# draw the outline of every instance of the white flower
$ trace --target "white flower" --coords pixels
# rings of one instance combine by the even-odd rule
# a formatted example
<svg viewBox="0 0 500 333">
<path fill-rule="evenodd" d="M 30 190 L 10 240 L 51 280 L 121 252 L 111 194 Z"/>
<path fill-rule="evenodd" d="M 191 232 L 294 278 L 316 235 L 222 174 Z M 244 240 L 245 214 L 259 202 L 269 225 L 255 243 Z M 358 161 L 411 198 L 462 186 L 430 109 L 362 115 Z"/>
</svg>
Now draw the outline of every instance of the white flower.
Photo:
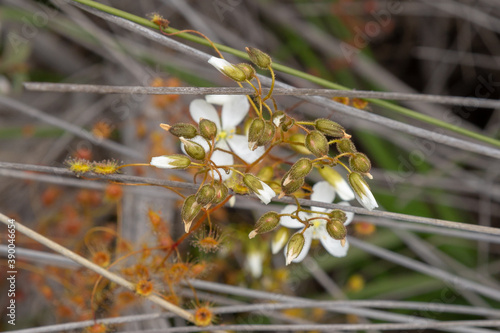
<svg viewBox="0 0 500 333">
<path fill-rule="evenodd" d="M 240 68 L 221 58 L 213 57 L 211 57 L 208 61 L 208 63 L 215 67 L 217 70 L 226 76 L 234 80 L 239 82 L 244 81 L 246 80 L 246 76 L 244 72 Z"/>
<path fill-rule="evenodd" d="M 322 177 L 330 183 L 334 188 L 340 197 L 344 201 L 350 201 L 355 199 L 355 195 L 353 191 L 347 182 L 338 171 L 330 167 L 325 167 L 318 170 Z"/>
<path fill-rule="evenodd" d="M 374 210 L 372 209 L 379 207 L 368 185 L 364 179 L 360 174 L 356 172 L 352 172 L 349 176 L 349 182 L 354 191 L 357 201 L 364 207 L 369 210 Z"/>
<path fill-rule="evenodd" d="M 264 258 L 264 254 L 260 251 L 254 249 L 249 252 L 247 256 L 246 261 L 245 267 L 247 271 L 249 271 L 253 278 L 257 278 L 261 277 L 262 273 L 263 264 Z"/>
<path fill-rule="evenodd" d="M 150 165 L 154 166 L 158 168 L 173 169 L 183 169 L 189 166 L 191 162 L 186 156 L 180 155 L 164 155 L 162 156 L 152 157 Z"/>
<path fill-rule="evenodd" d="M 355 192 L 356 200 L 364 207 L 369 210 L 372 210 L 378 207 L 378 204 L 371 191 L 367 185 L 366 184 L 362 184 L 363 192 L 359 196 L 357 192 Z"/>
<path fill-rule="evenodd" d="M 248 141 L 245 135 L 235 134 L 237 125 L 243 121 L 249 110 L 249 103 L 245 95 L 208 95 L 205 100 L 201 99 L 193 100 L 190 105 L 190 114 L 193 120 L 199 123 L 202 118 L 210 120 L 216 124 L 218 132 L 216 140 L 216 148 L 232 151 L 238 156 L 246 162 L 250 164 L 257 160 L 265 151 L 265 147 L 260 147 L 253 151 L 248 148 Z M 211 159 L 216 165 L 221 166 L 234 165 L 234 160 L 233 155 L 216 149 L 212 155 Z M 205 139 L 200 136 L 199 135 L 191 140 L 201 144 L 208 152 L 209 147 Z M 220 118 L 213 104 L 222 105 L 222 112 Z M 219 169 L 223 181 L 229 177 L 223 169 Z M 219 178 L 217 173 L 214 178 Z"/>
<path fill-rule="evenodd" d="M 313 239 L 319 239 L 325 249 L 332 255 L 338 257 L 344 257 L 347 253 L 349 246 L 347 240 L 343 247 L 341 241 L 333 238 L 329 235 L 326 229 L 326 219 L 315 219 L 308 222 L 312 225 L 306 229 L 304 233 L 305 242 L 301 252 L 292 262 L 299 262 L 303 260 L 307 254 L 310 248 Z M 313 192 L 311 196 L 311 200 L 329 203 L 333 202 L 335 195 L 335 189 L 326 181 L 317 182 L 313 187 Z M 281 225 L 288 228 L 304 228 L 304 224 L 293 218 L 288 216 L 283 216 L 280 220 Z M 317 217 L 324 217 L 327 215 L 319 214 L 313 214 L 300 212 L 299 217 L 305 220 Z M 287 205 L 281 212 L 281 214 L 290 214 L 297 210 L 297 206 L 293 205 Z M 343 225 L 347 225 L 353 220 L 354 213 L 350 212 L 346 212 L 347 220 Z M 332 210 L 316 207 L 311 207 L 312 210 L 324 212 L 328 213 Z M 341 202 L 340 205 L 350 205 L 346 202 Z M 287 252 L 287 248 L 284 249 L 285 257 Z"/>
<path fill-rule="evenodd" d="M 274 190 L 269 186 L 263 182 L 261 180 L 261 184 L 263 188 L 264 189 L 259 190 L 256 192 L 255 193 L 263 203 L 268 204 L 271 200 L 272 198 L 276 196 L 276 194 Z"/>
<path fill-rule="evenodd" d="M 276 194 L 274 190 L 269 186 L 258 178 L 251 174 L 244 174 L 243 181 L 248 188 L 256 194 L 263 203 L 268 204 L 271 200 Z"/>
<path fill-rule="evenodd" d="M 224 59 L 215 57 L 211 57 L 208 61 L 208 63 L 215 67 L 215 68 L 223 74 L 224 74 L 224 70 L 225 70 L 228 68 L 232 68 L 233 66 L 232 64 Z"/>
</svg>

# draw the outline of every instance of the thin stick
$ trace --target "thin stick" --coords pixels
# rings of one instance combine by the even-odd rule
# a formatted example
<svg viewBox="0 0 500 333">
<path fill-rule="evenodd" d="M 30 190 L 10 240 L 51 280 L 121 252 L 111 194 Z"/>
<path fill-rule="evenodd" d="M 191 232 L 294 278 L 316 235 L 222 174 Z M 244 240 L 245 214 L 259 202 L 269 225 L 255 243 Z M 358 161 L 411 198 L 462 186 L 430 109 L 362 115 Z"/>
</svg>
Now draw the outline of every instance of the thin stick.
<svg viewBox="0 0 500 333">
<path fill-rule="evenodd" d="M 500 236 L 500 229 L 489 227 L 429 218 L 376 210 L 372 211 L 363 208 L 316 201 L 305 199 L 298 199 L 300 205 L 342 210 L 358 214 L 383 217 L 393 219 L 448 228 L 487 234 L 494 236 Z M 165 186 L 195 190 L 199 187 L 195 184 L 144 177 L 117 174 L 109 175 L 103 175 L 91 173 L 86 173 L 85 177 L 125 182 Z M 67 169 L 54 167 L 31 165 L 14 163 L 0 162 L 0 168 L 50 173 L 68 176 L 75 176 L 72 172 Z M 273 202 L 277 202 L 291 204 L 296 204 L 295 200 L 289 197 L 285 197 L 280 199 L 276 198 L 272 199 Z"/>
<path fill-rule="evenodd" d="M 14 220 L 15 230 L 21 233 L 60 254 L 89 269 L 97 273 L 113 282 L 130 290 L 135 292 L 135 284 L 124 279 L 116 274 L 109 271 L 95 264 L 62 246 L 25 226 L 15 221 Z M 146 298 L 167 310 L 191 322 L 194 321 L 192 314 L 181 308 L 174 305 L 155 295 L 148 295 Z M 0 221 L 6 225 L 10 224 L 8 217 L 0 213 Z"/>
<path fill-rule="evenodd" d="M 24 83 L 24 88 L 31 91 L 56 92 L 64 93 L 71 92 L 105 94 L 131 94 L 164 95 L 176 94 L 181 95 L 204 95 L 211 94 L 234 95 L 253 95 L 255 91 L 249 88 L 225 87 L 157 87 L 135 86 L 119 86 L 63 83 L 29 82 Z M 366 98 L 372 98 L 392 100 L 400 100 L 426 102 L 432 103 L 465 106 L 480 108 L 500 108 L 500 101 L 491 99 L 423 94 L 350 90 L 321 89 L 299 88 L 288 89 L 282 88 L 275 88 L 272 95 L 295 96 L 312 96 L 335 97 Z M 266 94 L 271 90 L 267 88 L 261 90 Z"/>
<path fill-rule="evenodd" d="M 454 288 L 459 290 L 464 289 L 474 291 L 482 295 L 495 300 L 500 300 L 500 290 L 487 286 L 483 284 L 459 277 L 439 268 L 428 265 L 418 261 L 396 253 L 352 237 L 348 237 L 350 244 L 368 253 L 370 253 L 384 259 L 398 264 L 416 271 L 439 279 L 450 284 Z"/>
<path fill-rule="evenodd" d="M 58 118 L 50 115 L 32 107 L 10 98 L 6 97 L 0 95 L 0 105 L 7 109 L 11 109 L 22 113 L 40 120 L 48 124 L 55 126 L 73 134 L 78 137 L 89 141 L 94 144 L 133 158 L 143 158 L 143 154 L 130 148 L 115 142 L 109 140 L 96 137 L 86 130 Z"/>
</svg>

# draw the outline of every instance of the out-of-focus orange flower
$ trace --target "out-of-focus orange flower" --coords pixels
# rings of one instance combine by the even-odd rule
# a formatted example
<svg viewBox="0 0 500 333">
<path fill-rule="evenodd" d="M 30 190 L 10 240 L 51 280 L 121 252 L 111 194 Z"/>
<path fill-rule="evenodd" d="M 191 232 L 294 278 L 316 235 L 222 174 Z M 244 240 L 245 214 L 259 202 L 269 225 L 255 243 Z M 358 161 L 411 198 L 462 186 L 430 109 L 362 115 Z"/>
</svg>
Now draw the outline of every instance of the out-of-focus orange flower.
<svg viewBox="0 0 500 333">
<path fill-rule="evenodd" d="M 153 95 L 153 104 L 158 108 L 162 109 L 179 99 L 179 95 Z M 166 80 L 158 77 L 151 82 L 151 87 L 178 87 L 181 85 L 181 81 L 177 78 L 173 77 Z"/>
</svg>

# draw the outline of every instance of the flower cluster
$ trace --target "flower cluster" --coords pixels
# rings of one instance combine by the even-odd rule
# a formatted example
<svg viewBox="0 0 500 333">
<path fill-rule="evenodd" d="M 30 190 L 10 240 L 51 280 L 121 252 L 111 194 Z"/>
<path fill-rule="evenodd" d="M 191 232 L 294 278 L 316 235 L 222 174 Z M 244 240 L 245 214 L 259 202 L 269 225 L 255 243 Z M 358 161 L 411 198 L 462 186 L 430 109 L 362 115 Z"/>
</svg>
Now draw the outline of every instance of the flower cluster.
<svg viewBox="0 0 500 333">
<path fill-rule="evenodd" d="M 277 108 L 277 104 L 272 95 L 274 76 L 271 57 L 256 48 L 246 48 L 250 60 L 261 69 L 269 70 L 273 79 L 271 88 L 265 97 L 254 68 L 249 64 L 233 64 L 221 58 L 212 57 L 208 62 L 220 72 L 240 85 L 244 83 L 255 89 L 254 96 L 223 95 L 211 95 L 192 101 L 188 110 L 194 123 L 161 124 L 161 128 L 180 139 L 182 154 L 153 157 L 150 164 L 158 168 L 175 169 L 196 168 L 196 175 L 203 175 L 203 180 L 196 193 L 185 198 L 181 212 L 186 232 L 190 232 L 192 223 L 201 211 L 207 216 L 230 198 L 230 190 L 238 194 L 253 193 L 266 205 L 276 196 L 304 197 L 309 190 L 311 200 L 328 203 L 332 203 L 337 193 L 344 205 L 349 205 L 348 201 L 355 199 L 367 209 L 372 210 L 378 206 L 365 179 L 371 179 L 371 162 L 365 154 L 358 152 L 350 136 L 341 125 L 329 119 L 322 118 L 311 121 L 297 119 Z M 272 248 L 275 253 L 285 246 L 286 263 L 301 261 L 307 254 L 313 239 L 319 239 L 327 251 L 334 256 L 341 257 L 346 255 L 348 247 L 346 226 L 353 220 L 353 213 L 347 213 L 340 209 L 328 210 L 318 207 L 305 209 L 298 205 L 290 205 L 278 212 L 268 212 L 258 219 L 253 231 L 249 233 L 250 238 L 275 230 L 279 226 L 300 230 L 290 237 L 279 231 Z M 278 146 L 289 148 L 302 155 L 288 168 L 289 162 L 271 154 L 272 150 Z M 306 179 L 314 171 L 326 180 L 317 183 L 311 189 Z M 347 170 L 348 181 L 336 170 L 336 165 Z M 196 229 L 202 224 L 196 223 Z M 221 107 L 220 116 L 217 108 Z"/>
</svg>

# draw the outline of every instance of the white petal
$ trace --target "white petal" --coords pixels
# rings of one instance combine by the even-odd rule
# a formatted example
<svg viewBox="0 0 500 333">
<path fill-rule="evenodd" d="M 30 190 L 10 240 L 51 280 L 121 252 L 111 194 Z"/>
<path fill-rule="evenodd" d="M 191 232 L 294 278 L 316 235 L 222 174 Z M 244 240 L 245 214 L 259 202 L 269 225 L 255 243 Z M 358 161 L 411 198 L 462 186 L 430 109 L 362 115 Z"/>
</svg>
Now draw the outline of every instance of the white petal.
<svg viewBox="0 0 500 333">
<path fill-rule="evenodd" d="M 232 155 L 231 154 L 216 150 L 212 155 L 211 160 L 218 166 L 222 166 L 233 165 L 234 163 L 234 159 Z M 231 176 L 231 173 L 227 174 L 224 169 L 220 168 L 218 168 L 219 173 L 215 172 L 211 173 L 212 178 L 217 179 L 221 179 L 221 181 L 223 181 L 227 179 Z M 220 176 L 219 178 L 219 174 L 220 172 Z"/>
<path fill-rule="evenodd" d="M 287 228 L 291 228 L 296 229 L 305 227 L 304 226 L 304 224 L 293 218 L 289 216 L 284 216 L 280 217 L 280 224 L 285 227 Z M 298 206 L 294 205 L 287 205 L 281 210 L 280 214 L 290 214 L 296 211 Z M 303 212 L 299 212 L 299 217 L 303 219 L 307 219 L 309 214 Z"/>
<path fill-rule="evenodd" d="M 213 121 L 216 125 L 219 132 L 221 131 L 221 127 L 220 120 L 219 116 L 214 106 L 202 99 L 195 99 L 190 104 L 189 111 L 192 118 L 198 124 L 201 118 L 207 119 Z"/>
<path fill-rule="evenodd" d="M 262 275 L 263 259 L 263 255 L 259 252 L 254 252 L 256 251 L 249 253 L 247 257 L 247 268 L 251 274 L 253 278 L 258 278 Z"/>
<path fill-rule="evenodd" d="M 170 163 L 174 161 L 175 160 L 170 157 L 165 155 L 163 156 L 152 157 L 150 164 L 150 165 L 154 166 L 158 168 L 163 168 L 170 169 L 176 167 Z"/>
<path fill-rule="evenodd" d="M 346 256 L 347 253 L 349 248 L 349 244 L 347 240 L 343 248 L 340 240 L 337 240 L 329 236 L 325 229 L 325 233 L 321 234 L 320 240 L 324 248 L 333 256 L 338 257 L 342 257 Z"/>
<path fill-rule="evenodd" d="M 260 199 L 263 203 L 268 204 L 271 200 L 272 198 L 276 196 L 276 194 L 272 188 L 264 182 L 260 181 L 261 185 L 262 185 L 263 189 L 255 193 Z"/>
<path fill-rule="evenodd" d="M 222 129 L 228 131 L 234 129 L 245 117 L 248 114 L 250 105 L 248 101 L 246 96 L 242 95 L 235 95 L 230 98 L 223 104 L 221 117 L 222 125 Z"/>
<path fill-rule="evenodd" d="M 341 177 L 341 178 L 336 181 L 335 185 L 335 189 L 340 197 L 343 201 L 349 201 L 354 199 L 355 197 L 354 192 L 349 185 L 345 179 Z"/>
<path fill-rule="evenodd" d="M 215 57 L 211 57 L 208 61 L 208 63 L 215 67 L 218 70 L 222 72 L 222 70 L 226 67 L 232 67 L 233 65 L 229 62 L 224 59 Z"/>
<path fill-rule="evenodd" d="M 365 185 L 363 183 L 363 189 L 364 195 L 360 196 L 356 193 L 355 194 L 357 201 L 364 207 L 369 210 L 373 210 L 373 209 L 378 207 L 378 205 L 372 193 L 369 188 Z"/>
<path fill-rule="evenodd" d="M 335 198 L 335 189 L 326 181 L 320 181 L 315 184 L 312 189 L 314 191 L 311 195 L 311 200 L 316 201 L 327 203 L 332 203 Z"/>
<path fill-rule="evenodd" d="M 310 249 L 312 241 L 312 237 L 310 231 L 309 233 L 310 228 L 307 228 L 309 229 L 305 231 L 303 235 L 305 240 L 304 245 L 301 252 L 300 253 L 296 258 L 292 260 L 292 262 L 297 263 L 302 261 L 307 255 Z M 285 255 L 286 257 L 287 248 L 289 247 L 286 247 L 285 250 Z"/>
<path fill-rule="evenodd" d="M 219 105 L 223 105 L 225 103 L 227 103 L 232 96 L 230 95 L 207 95 L 206 94 L 205 99 L 208 103 Z"/>
<path fill-rule="evenodd" d="M 240 135 L 234 135 L 226 140 L 230 147 L 232 151 L 247 163 L 250 164 L 254 162 L 263 155 L 265 151 L 265 147 L 258 147 L 256 150 L 252 151 L 248 148 L 248 140 L 246 136 Z"/>
<path fill-rule="evenodd" d="M 344 222 L 344 225 L 349 225 L 352 221 L 354 217 L 354 213 L 353 212 L 349 212 L 345 211 L 347 218 L 346 222 Z M 340 205 L 349 206 L 351 205 L 349 203 L 344 201 L 345 202 L 341 202 L 337 203 Z"/>
</svg>

